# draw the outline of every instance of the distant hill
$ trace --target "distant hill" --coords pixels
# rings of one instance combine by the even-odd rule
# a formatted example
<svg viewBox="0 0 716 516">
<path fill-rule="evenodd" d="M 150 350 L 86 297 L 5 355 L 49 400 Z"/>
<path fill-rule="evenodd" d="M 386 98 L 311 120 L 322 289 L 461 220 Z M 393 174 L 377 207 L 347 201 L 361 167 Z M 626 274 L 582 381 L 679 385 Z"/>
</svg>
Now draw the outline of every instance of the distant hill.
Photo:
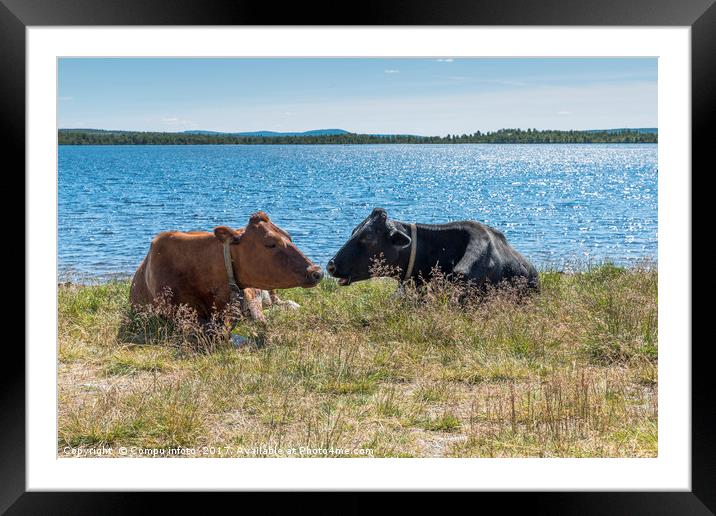
<svg viewBox="0 0 716 516">
<path fill-rule="evenodd" d="M 196 130 L 191 130 L 183 131 L 182 134 L 213 135 L 232 136 L 255 137 L 285 137 L 289 136 L 293 137 L 300 136 L 332 136 L 337 135 L 350 134 L 350 132 L 342 129 L 319 129 L 317 130 L 311 130 L 303 132 L 285 132 L 265 131 L 243 132 L 227 132 Z"/>
<path fill-rule="evenodd" d="M 341 129 L 318 129 L 301 132 L 252 131 L 248 132 L 227 132 L 204 130 L 188 130 L 174 133 L 168 132 L 161 134 L 178 134 L 235 137 L 301 137 L 346 135 L 355 133 Z M 584 130 L 575 132 L 618 134 L 623 133 L 658 134 L 658 128 L 614 128 L 610 129 L 598 129 Z M 155 131 L 108 130 L 104 129 L 82 128 L 61 128 L 58 132 L 66 132 L 91 134 L 95 133 L 106 134 L 125 134 L 146 132 L 147 133 L 158 133 Z M 425 138 L 424 136 L 412 134 L 367 133 L 368 136 L 382 138 L 408 137 L 413 138 Z"/>
</svg>

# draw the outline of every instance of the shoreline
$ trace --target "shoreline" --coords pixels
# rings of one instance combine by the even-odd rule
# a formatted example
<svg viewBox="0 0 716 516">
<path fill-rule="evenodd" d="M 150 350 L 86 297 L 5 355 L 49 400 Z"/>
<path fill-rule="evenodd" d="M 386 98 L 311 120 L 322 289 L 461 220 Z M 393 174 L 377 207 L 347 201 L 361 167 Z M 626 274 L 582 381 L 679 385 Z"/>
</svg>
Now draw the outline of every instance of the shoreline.
<svg viewBox="0 0 716 516">
<path fill-rule="evenodd" d="M 594 263 L 580 264 L 576 266 L 566 266 L 560 269 L 547 267 L 536 267 L 540 276 L 554 274 L 569 276 L 588 273 L 593 270 L 607 266 L 626 271 L 641 272 L 658 271 L 658 260 L 651 258 L 640 258 L 629 264 L 619 263 L 608 260 L 602 260 Z M 70 275 L 57 274 L 57 286 L 93 286 L 114 283 L 130 282 L 135 272 L 125 273 Z M 327 276 L 323 280 L 337 282 L 335 278 Z"/>
<path fill-rule="evenodd" d="M 478 131 L 468 134 L 449 134 L 445 136 L 425 136 L 401 134 L 382 134 L 350 133 L 311 135 L 252 135 L 232 133 L 213 133 L 205 134 L 150 131 L 121 131 L 85 129 L 58 129 L 58 144 L 88 145 L 97 144 L 126 145 L 160 145 L 233 144 L 244 145 L 327 144 L 331 145 L 350 144 L 362 145 L 367 144 L 515 144 L 589 144 L 612 143 L 617 144 L 658 143 L 658 129 L 648 130 L 629 129 L 617 130 L 554 130 L 520 129 L 513 128 L 484 132 Z"/>
</svg>

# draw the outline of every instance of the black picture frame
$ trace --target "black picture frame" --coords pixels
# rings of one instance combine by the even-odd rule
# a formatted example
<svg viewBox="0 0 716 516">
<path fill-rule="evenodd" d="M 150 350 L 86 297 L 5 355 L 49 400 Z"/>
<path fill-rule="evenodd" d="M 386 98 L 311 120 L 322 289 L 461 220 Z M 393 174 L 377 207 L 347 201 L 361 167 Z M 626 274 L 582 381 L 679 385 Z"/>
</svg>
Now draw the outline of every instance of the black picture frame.
<svg viewBox="0 0 716 516">
<path fill-rule="evenodd" d="M 418 25 L 687 26 L 691 28 L 692 88 L 692 169 L 705 168 L 710 147 L 709 129 L 715 109 L 716 81 L 716 7 L 711 0 L 603 0 L 598 3 L 588 0 L 512 0 L 417 2 L 369 0 L 341 9 L 325 2 L 275 4 L 266 2 L 186 0 L 0 0 L 0 107 L 5 163 L 16 163 L 13 171 L 6 167 L 6 174 L 19 177 L 18 171 L 25 163 L 25 29 L 30 26 L 148 25 Z M 712 396 L 711 366 L 708 357 L 709 341 L 692 346 L 692 487 L 691 492 L 485 493 L 479 496 L 487 498 L 509 497 L 509 508 L 521 507 L 530 514 L 564 513 L 585 514 L 713 514 L 716 509 L 716 456 L 714 442 L 714 416 L 716 411 Z M 0 394 L 3 436 L 0 442 L 0 512 L 11 514 L 105 514 L 132 512 L 148 512 L 165 507 L 169 498 L 183 500 L 175 494 L 69 493 L 25 493 L 25 358 L 22 349 L 15 349 L 17 356 L 11 358 L 11 346 L 20 347 L 8 338 Z M 346 508 L 360 509 L 360 502 L 351 503 L 350 495 L 340 503 Z"/>
</svg>

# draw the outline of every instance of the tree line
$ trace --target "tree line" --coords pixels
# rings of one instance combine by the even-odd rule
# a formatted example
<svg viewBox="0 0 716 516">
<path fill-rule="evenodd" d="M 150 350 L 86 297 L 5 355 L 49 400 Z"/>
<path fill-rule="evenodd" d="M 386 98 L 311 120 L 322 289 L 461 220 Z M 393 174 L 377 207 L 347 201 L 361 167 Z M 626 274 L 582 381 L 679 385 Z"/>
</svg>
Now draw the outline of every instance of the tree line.
<svg viewBox="0 0 716 516">
<path fill-rule="evenodd" d="M 476 132 L 472 134 L 450 134 L 446 136 L 384 135 L 359 134 L 353 133 L 330 135 L 290 136 L 245 136 L 216 133 L 207 134 L 156 132 L 81 130 L 62 129 L 58 133 L 58 143 L 62 145 L 182 145 L 227 144 L 247 145 L 254 144 L 433 144 L 504 143 L 658 143 L 658 133 L 632 130 L 592 131 L 573 131 L 524 129 L 503 129 L 492 132 Z"/>
</svg>

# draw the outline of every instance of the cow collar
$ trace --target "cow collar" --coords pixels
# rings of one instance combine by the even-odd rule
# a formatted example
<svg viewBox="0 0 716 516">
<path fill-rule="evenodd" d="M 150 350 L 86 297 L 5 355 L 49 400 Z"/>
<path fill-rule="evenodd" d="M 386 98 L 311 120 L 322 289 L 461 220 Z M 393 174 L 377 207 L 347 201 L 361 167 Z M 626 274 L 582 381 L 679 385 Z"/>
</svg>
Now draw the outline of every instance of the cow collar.
<svg viewBox="0 0 716 516">
<path fill-rule="evenodd" d="M 411 239 L 411 244 L 410 255 L 407 269 L 403 279 L 403 282 L 407 280 L 411 277 L 413 270 L 416 255 L 417 241 L 417 231 L 415 223 L 410 223 Z"/>
<path fill-rule="evenodd" d="M 223 243 L 223 249 L 224 263 L 228 278 L 228 283 L 230 291 L 230 296 L 231 302 L 241 298 L 242 291 L 235 279 L 230 251 L 230 244 L 228 240 Z"/>
</svg>

